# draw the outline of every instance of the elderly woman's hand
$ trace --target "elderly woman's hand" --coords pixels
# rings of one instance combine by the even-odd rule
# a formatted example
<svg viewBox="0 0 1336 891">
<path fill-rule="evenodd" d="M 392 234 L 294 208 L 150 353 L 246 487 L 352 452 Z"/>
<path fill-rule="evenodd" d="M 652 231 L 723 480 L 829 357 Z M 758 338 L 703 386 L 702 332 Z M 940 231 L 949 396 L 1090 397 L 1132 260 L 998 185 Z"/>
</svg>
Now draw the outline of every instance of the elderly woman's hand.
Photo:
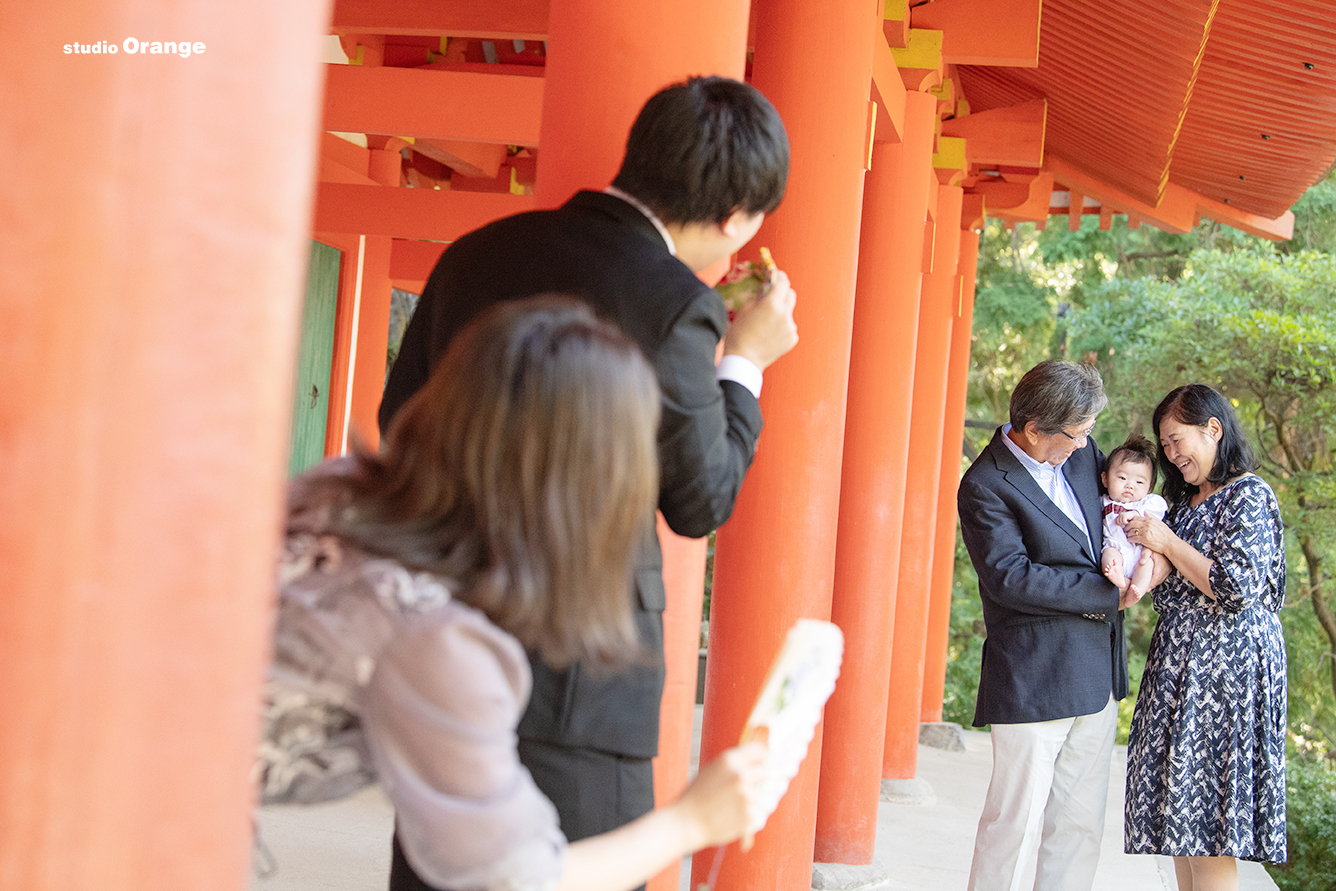
<svg viewBox="0 0 1336 891">
<path fill-rule="evenodd" d="M 1176 534 L 1162 521 L 1148 516 L 1133 515 L 1124 523 L 1124 530 L 1129 541 L 1142 546 L 1149 550 L 1167 554 L 1173 543 L 1178 540 Z"/>
</svg>

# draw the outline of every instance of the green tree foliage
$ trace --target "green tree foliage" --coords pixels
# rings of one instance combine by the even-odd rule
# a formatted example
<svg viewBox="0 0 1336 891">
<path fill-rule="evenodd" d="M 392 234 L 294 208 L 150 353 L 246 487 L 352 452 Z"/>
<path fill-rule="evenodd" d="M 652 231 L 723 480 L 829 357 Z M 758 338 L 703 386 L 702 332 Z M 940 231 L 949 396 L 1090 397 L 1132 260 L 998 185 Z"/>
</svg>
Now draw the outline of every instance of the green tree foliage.
<svg viewBox="0 0 1336 891">
<path fill-rule="evenodd" d="M 1262 472 L 1276 488 L 1299 567 L 1292 575 L 1292 601 L 1307 601 L 1328 638 L 1328 652 L 1336 651 L 1336 616 L 1332 615 L 1331 561 L 1336 555 L 1336 471 L 1333 467 L 1333 448 L 1336 444 L 1336 304 L 1336 257 L 1311 250 L 1290 255 L 1258 250 L 1206 251 L 1192 253 L 1182 278 L 1175 282 L 1115 281 L 1105 287 L 1104 299 L 1072 321 L 1072 345 L 1106 370 L 1113 411 L 1125 429 L 1149 432 L 1146 422 L 1160 396 L 1177 385 L 1194 381 L 1210 384 L 1230 397 L 1258 448 Z M 1336 708 L 1322 708 L 1318 714 L 1295 715 L 1319 726 L 1336 727 Z M 1327 658 L 1332 699 L 1336 701 L 1336 663 Z"/>
<path fill-rule="evenodd" d="M 1006 419 L 1010 393 L 1023 372 L 1045 357 L 1054 331 L 1062 292 L 1049 278 L 1038 259 L 1032 226 L 1008 231 L 996 220 L 989 221 L 982 237 L 975 298 L 970 387 L 971 417 L 984 422 L 1000 423 Z"/>
<path fill-rule="evenodd" d="M 1315 250 L 1336 254 L 1336 174 L 1332 174 L 1309 189 L 1292 208 L 1296 218 L 1294 236 L 1290 241 L 1281 243 L 1278 248 L 1285 252 L 1296 252 L 1304 250 Z"/>
<path fill-rule="evenodd" d="M 1281 891 L 1336 891 L 1336 807 L 1336 770 L 1313 758 L 1300 757 L 1291 759 L 1287 767 L 1287 828 L 1288 862 L 1282 866 L 1268 868 Z"/>
</svg>

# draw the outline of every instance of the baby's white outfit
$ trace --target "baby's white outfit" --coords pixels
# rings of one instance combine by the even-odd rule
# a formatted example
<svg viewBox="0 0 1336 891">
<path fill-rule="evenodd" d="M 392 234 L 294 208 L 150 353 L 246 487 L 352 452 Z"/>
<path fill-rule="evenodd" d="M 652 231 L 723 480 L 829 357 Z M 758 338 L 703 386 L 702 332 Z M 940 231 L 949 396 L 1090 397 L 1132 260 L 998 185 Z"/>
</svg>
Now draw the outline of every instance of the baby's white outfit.
<svg viewBox="0 0 1336 891">
<path fill-rule="evenodd" d="M 1122 555 L 1124 564 L 1124 573 L 1130 577 L 1143 551 L 1143 546 L 1130 542 L 1126 535 L 1125 528 L 1117 523 L 1118 513 L 1127 512 L 1162 520 L 1167 512 L 1168 506 L 1164 498 L 1157 494 L 1152 493 L 1137 501 L 1126 503 L 1117 502 L 1106 496 L 1101 496 L 1103 522 L 1104 550 L 1115 549 Z"/>
</svg>

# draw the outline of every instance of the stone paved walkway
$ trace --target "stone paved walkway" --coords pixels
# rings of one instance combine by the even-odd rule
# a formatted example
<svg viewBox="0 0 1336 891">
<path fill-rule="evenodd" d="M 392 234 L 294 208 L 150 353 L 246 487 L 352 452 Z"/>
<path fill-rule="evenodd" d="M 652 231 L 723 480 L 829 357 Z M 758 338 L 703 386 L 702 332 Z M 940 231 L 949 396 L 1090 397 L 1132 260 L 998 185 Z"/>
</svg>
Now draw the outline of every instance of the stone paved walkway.
<svg viewBox="0 0 1336 891">
<path fill-rule="evenodd" d="M 890 875 L 890 891 L 963 891 L 967 882 L 973 840 L 991 768 L 991 743 L 987 733 L 965 732 L 966 752 L 960 753 L 920 746 L 918 775 L 933 788 L 937 801 L 927 805 L 880 804 L 876 857 Z M 271 877 L 253 879 L 251 891 L 380 891 L 386 887 L 392 812 L 378 786 L 336 804 L 307 807 L 291 806 L 262 808 L 257 814 L 260 836 L 276 868 Z M 1115 752 L 1103 852 L 1093 891 L 1176 891 L 1169 859 L 1122 854 L 1122 808 L 1126 753 L 1121 746 Z M 1272 891 L 1276 887 L 1259 864 L 1242 863 L 1240 891 Z"/>
</svg>

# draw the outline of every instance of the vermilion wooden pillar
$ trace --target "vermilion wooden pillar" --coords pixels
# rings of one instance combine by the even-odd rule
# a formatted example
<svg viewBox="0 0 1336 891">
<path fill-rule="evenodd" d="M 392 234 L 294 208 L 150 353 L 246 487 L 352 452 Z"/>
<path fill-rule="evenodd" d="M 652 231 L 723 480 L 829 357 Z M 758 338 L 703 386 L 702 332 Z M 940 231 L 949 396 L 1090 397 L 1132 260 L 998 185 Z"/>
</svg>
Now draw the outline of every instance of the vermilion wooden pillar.
<svg viewBox="0 0 1336 891">
<path fill-rule="evenodd" d="M 389 316 L 392 297 L 390 266 L 392 239 L 386 236 L 336 234 L 323 236 L 326 242 L 341 249 L 340 289 L 335 322 L 335 341 L 332 359 L 329 416 L 326 432 L 326 455 L 345 454 L 356 440 L 373 451 L 379 446 L 378 410 L 383 394 L 387 360 Z M 392 148 L 370 148 L 367 169 L 371 178 L 383 186 L 397 188 L 400 181 L 400 154 Z M 383 145 L 386 137 L 370 137 Z"/>
<path fill-rule="evenodd" d="M 768 219 L 749 250 L 768 245 L 797 288 L 800 345 L 768 370 L 762 400 L 766 423 L 757 455 L 732 520 L 718 533 L 712 602 L 702 754 L 706 760 L 736 741 L 764 675 L 787 630 L 798 616 L 828 618 L 833 578 L 846 391 L 864 176 L 873 39 L 880 27 L 880 7 L 864 0 L 773 0 L 757 7 L 753 84 L 774 102 L 787 125 L 792 147 L 792 167 L 785 204 Z M 749 855 L 730 847 L 717 884 L 720 889 L 810 889 L 820 743 L 819 730 L 803 767 Z M 706 880 L 715 857 L 711 851 L 694 857 L 693 883 Z"/>
<path fill-rule="evenodd" d="M 73 0 L 60 4 L 6 4 L 5 38 L 35 50 L 0 72 L 0 163 L 9 176 L 0 201 L 0 388 L 4 459 L 0 469 L 0 764 L 0 889 L 233 890 L 245 887 L 250 863 L 252 784 L 261 681 L 269 647 L 275 546 L 280 520 L 319 111 L 319 40 L 328 22 L 327 2 Z M 206 51 L 190 57 L 61 53 L 72 39 L 123 39 L 128 35 L 204 42 Z M 69 146 L 82 145 L 78 176 L 68 175 Z"/>
<path fill-rule="evenodd" d="M 387 358 L 389 313 L 391 300 L 390 265 L 391 238 L 376 236 L 335 234 L 322 237 L 325 241 L 341 250 L 340 289 L 335 321 L 335 339 L 331 370 L 329 420 L 326 430 L 326 455 L 345 454 L 356 440 L 375 451 L 379 444 L 377 414 L 383 393 Z"/>
<path fill-rule="evenodd" d="M 334 338 L 331 365 L 329 401 L 325 440 L 325 455 L 329 456 L 342 454 L 352 431 L 352 409 L 350 397 L 353 378 L 350 374 L 353 359 L 354 323 L 358 317 L 361 287 L 360 269 L 365 262 L 366 238 L 357 234 L 315 232 L 313 238 L 341 250 L 338 301 L 336 307 Z"/>
<path fill-rule="evenodd" d="M 645 101 L 661 88 L 692 75 L 715 74 L 742 79 L 745 69 L 749 4 L 743 0 L 683 0 L 669 4 L 626 2 L 622 0 L 550 0 L 543 114 L 535 195 L 541 207 L 558 206 L 580 188 L 601 189 L 612 180 L 620 164 L 630 126 Z"/>
<path fill-rule="evenodd" d="M 960 233 L 960 255 L 958 264 L 959 298 L 952 325 L 936 527 L 923 687 L 920 720 L 927 722 L 941 721 L 952 593 L 957 518 L 956 499 L 961 471 L 962 447 L 968 385 L 973 310 L 979 246 L 979 232 L 965 230 Z"/>
<path fill-rule="evenodd" d="M 894 634 L 883 759 L 883 777 L 907 780 L 915 775 L 931 573 L 936 524 L 938 484 L 952 319 L 958 302 L 957 268 L 962 190 L 954 186 L 939 186 L 932 272 L 924 275 L 913 391 L 913 403 Z"/>
<path fill-rule="evenodd" d="M 697 74 L 716 74 L 738 78 L 744 75 L 749 5 L 745 0 L 683 0 L 669 4 L 626 2 L 622 0 L 550 0 L 543 117 L 540 134 L 536 196 L 540 206 L 556 207 L 581 188 L 603 189 L 616 175 L 631 124 L 646 100 L 664 86 Z M 660 803 L 673 799 L 687 783 L 690 765 L 706 547 L 705 539 L 684 539 L 673 534 L 660 522 L 667 606 L 664 616 L 666 676 L 661 711 L 659 756 L 655 761 L 655 794 Z M 650 891 L 677 891 L 680 869 L 672 867 L 650 882 Z"/>
<path fill-rule="evenodd" d="M 845 657 L 838 686 L 826 708 L 814 854 L 817 862 L 871 864 L 876 833 L 910 419 L 925 218 L 930 188 L 937 189 L 931 165 L 937 100 L 923 93 L 909 92 L 906 101 L 903 143 L 877 145 L 865 186 L 855 312 L 850 362 L 832 618 L 845 632 Z"/>
<path fill-rule="evenodd" d="M 361 283 L 357 317 L 355 350 L 350 407 L 349 443 L 355 435 L 368 448 L 375 450 L 379 444 L 377 413 L 383 395 L 387 363 L 388 335 L 392 289 L 390 278 L 391 238 L 383 236 L 366 236 L 361 266 Z M 384 186 L 397 189 L 400 183 L 400 154 L 392 148 L 373 149 L 369 153 L 369 176 Z"/>
</svg>

